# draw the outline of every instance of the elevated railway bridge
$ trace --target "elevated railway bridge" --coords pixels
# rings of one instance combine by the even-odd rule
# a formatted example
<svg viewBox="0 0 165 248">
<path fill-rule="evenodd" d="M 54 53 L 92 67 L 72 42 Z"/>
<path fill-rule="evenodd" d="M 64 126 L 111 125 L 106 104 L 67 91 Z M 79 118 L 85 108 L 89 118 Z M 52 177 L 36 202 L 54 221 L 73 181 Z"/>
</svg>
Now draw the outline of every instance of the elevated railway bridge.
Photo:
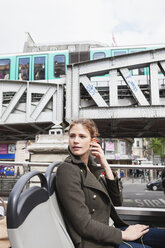
<svg viewBox="0 0 165 248">
<path fill-rule="evenodd" d="M 155 50 L 142 52 L 80 63 L 68 66 L 66 78 L 62 78 L 51 82 L 38 82 L 1 80 L 0 87 L 0 139 L 29 139 L 40 133 L 47 133 L 52 126 L 61 124 L 63 121 L 68 122 L 76 118 L 92 118 L 98 125 L 101 137 L 165 137 L 165 48 Z M 55 190 L 50 183 L 51 181 L 55 185 L 51 175 L 55 166 L 55 164 L 47 169 L 46 177 L 37 171 L 25 174 L 18 183 L 8 205 L 9 213 L 8 219 L 12 219 L 8 225 L 9 236 L 11 244 L 16 244 L 16 247 L 21 247 L 20 243 L 24 242 L 29 247 L 29 243 L 23 241 L 27 235 L 27 230 L 32 230 L 32 236 L 29 236 L 28 240 L 32 241 L 31 247 L 35 242 L 29 237 L 34 237 L 34 231 L 30 228 L 35 225 L 35 231 L 40 228 L 40 216 L 44 216 L 49 222 L 48 227 L 44 225 L 49 234 L 49 227 L 58 234 L 56 227 L 60 216 L 56 217 L 60 210 L 54 212 L 54 207 L 55 191 L 50 192 L 50 189 Z M 37 211 L 42 209 L 39 202 L 35 209 L 39 214 L 33 216 L 29 215 L 26 217 L 34 222 L 26 221 L 25 223 L 30 223 L 30 227 L 25 227 L 25 233 L 20 232 L 19 225 L 15 226 L 19 217 L 16 213 L 17 206 L 12 208 L 14 202 L 18 203 L 19 207 L 24 205 L 15 199 L 24 199 L 20 196 L 21 191 L 30 179 L 38 174 L 41 181 L 41 189 L 42 193 L 47 191 L 47 201 L 42 201 L 41 203 L 45 202 L 44 213 Z M 129 223 L 138 223 L 149 224 L 155 226 L 164 226 L 164 219 L 165 213 L 164 209 L 156 209 L 132 208 L 118 207 L 117 210 L 121 217 Z M 60 228 L 60 235 L 55 236 L 53 232 L 52 248 L 58 241 L 58 237 L 64 237 L 63 232 Z M 146 75 L 134 75 L 140 68 L 146 68 Z M 22 193 L 26 200 L 34 200 L 29 193 Z M 151 168 L 144 166 L 143 169 L 163 169 L 163 166 L 156 166 Z M 119 165 L 111 165 L 115 168 L 129 168 L 129 166 Z M 45 184 L 42 181 L 47 180 L 48 187 L 42 190 Z M 44 238 L 44 243 L 47 236 L 42 235 Z M 41 246 L 42 239 L 37 247 Z M 17 245 L 15 241 L 21 242 Z M 30 208 L 33 203 L 28 205 Z M 51 210 L 46 212 L 45 209 Z"/>
<path fill-rule="evenodd" d="M 1 80 L 0 87 L 0 139 L 29 139 L 40 133 L 47 133 L 52 126 L 61 124 L 63 121 L 68 122 L 76 118 L 91 118 L 97 123 L 101 137 L 165 137 L 165 131 L 165 48 L 159 49 L 151 50 L 113 57 L 73 64 L 67 67 L 67 76 L 50 82 Z M 146 75 L 136 75 L 136 72 L 144 67 L 146 71 Z"/>
</svg>

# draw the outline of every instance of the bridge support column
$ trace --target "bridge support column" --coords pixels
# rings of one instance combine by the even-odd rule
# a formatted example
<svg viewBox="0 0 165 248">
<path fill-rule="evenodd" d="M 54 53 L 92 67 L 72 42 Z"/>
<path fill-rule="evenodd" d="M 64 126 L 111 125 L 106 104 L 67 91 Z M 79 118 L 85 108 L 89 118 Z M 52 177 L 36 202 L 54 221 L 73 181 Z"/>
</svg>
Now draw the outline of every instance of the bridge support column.
<svg viewBox="0 0 165 248">
<path fill-rule="evenodd" d="M 75 119 L 77 119 L 79 117 L 79 113 L 80 97 L 80 90 L 79 73 L 79 68 L 80 67 L 76 66 L 73 68 L 72 81 L 73 82 L 69 82 L 72 84 L 72 94 L 69 96 L 74 100 L 71 100 L 72 104 L 72 120 Z"/>
<path fill-rule="evenodd" d="M 72 91 L 72 66 L 68 66 L 67 70 L 66 83 L 66 109 L 65 118 L 69 123 L 70 118 L 71 120 L 72 110 L 72 103 L 71 99 Z"/>
<path fill-rule="evenodd" d="M 27 95 L 26 110 L 26 121 L 28 122 L 30 120 L 31 108 L 32 97 L 31 94 L 31 89 L 28 81 L 27 83 Z"/>
<path fill-rule="evenodd" d="M 114 106 L 118 106 L 118 99 L 117 84 L 117 70 L 110 70 L 109 75 L 109 104 L 111 107 Z"/>
<path fill-rule="evenodd" d="M 60 124 L 62 119 L 63 119 L 63 86 L 59 84 L 55 87 L 57 87 L 57 91 L 54 93 L 53 98 L 53 122 L 56 124 Z"/>
<path fill-rule="evenodd" d="M 68 66 L 67 70 L 66 85 L 66 117 L 65 119 L 69 122 L 71 122 L 73 120 L 78 118 L 79 116 L 80 95 L 80 90 L 79 73 L 79 68 L 78 66 L 70 65 L 72 66 Z"/>
<path fill-rule="evenodd" d="M 158 74 L 158 67 L 157 63 L 151 63 L 150 66 L 150 91 L 151 101 L 151 105 L 158 105 L 160 104 L 159 93 L 159 89 Z"/>
</svg>

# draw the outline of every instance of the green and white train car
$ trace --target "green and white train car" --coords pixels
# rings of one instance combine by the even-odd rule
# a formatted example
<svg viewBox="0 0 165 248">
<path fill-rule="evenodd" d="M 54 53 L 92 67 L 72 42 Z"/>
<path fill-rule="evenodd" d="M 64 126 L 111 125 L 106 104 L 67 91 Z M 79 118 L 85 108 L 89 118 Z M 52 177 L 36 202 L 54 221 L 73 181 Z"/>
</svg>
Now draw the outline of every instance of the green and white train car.
<svg viewBox="0 0 165 248">
<path fill-rule="evenodd" d="M 89 60 L 93 60 L 107 57 L 118 56 L 125 54 L 163 47 L 165 44 L 159 45 L 134 46 L 120 47 L 100 47 L 90 48 L 84 51 L 69 51 L 69 49 L 65 50 L 45 51 L 41 52 L 33 52 L 16 54 L 4 55 L 0 55 L 0 79 L 13 80 L 24 80 L 31 81 L 42 80 L 50 82 L 50 81 L 66 75 L 67 71 L 67 65 L 70 64 Z M 148 68 L 140 68 L 131 71 L 132 75 L 146 75 L 149 73 Z"/>
</svg>

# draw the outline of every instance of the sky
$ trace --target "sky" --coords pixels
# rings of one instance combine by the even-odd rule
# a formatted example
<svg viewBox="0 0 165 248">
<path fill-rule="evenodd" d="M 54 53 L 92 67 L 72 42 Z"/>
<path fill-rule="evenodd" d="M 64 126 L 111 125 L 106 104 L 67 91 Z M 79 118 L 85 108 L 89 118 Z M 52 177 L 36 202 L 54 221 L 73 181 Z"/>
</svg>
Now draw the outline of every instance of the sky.
<svg viewBox="0 0 165 248">
<path fill-rule="evenodd" d="M 165 0 L 6 0 L 1 2 L 0 27 L 1 27 L 0 38 L 0 54 L 22 52 L 24 44 L 26 40 L 26 32 L 29 32 L 36 44 L 41 43 L 39 44 L 84 41 L 96 41 L 110 45 L 112 45 L 112 36 L 118 46 L 131 45 L 165 43 L 165 16 L 164 12 L 165 8 Z"/>
</svg>

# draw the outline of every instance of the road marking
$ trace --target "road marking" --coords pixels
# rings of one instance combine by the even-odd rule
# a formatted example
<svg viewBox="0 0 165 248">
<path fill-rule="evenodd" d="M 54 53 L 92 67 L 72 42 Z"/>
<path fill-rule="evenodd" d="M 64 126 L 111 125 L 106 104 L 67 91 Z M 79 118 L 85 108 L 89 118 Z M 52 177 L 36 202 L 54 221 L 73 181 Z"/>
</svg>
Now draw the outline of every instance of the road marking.
<svg viewBox="0 0 165 248">
<path fill-rule="evenodd" d="M 164 204 L 165 204 L 165 200 L 163 199 L 158 199 Z"/>
<path fill-rule="evenodd" d="M 154 207 L 158 208 L 161 207 L 159 208 L 165 207 L 165 199 L 161 199 L 162 198 L 158 199 L 151 199 L 153 200 L 145 199 L 124 199 L 124 202 L 127 206 L 129 203 L 129 207 L 131 204 L 131 206 L 136 205 L 138 207 Z"/>
</svg>

